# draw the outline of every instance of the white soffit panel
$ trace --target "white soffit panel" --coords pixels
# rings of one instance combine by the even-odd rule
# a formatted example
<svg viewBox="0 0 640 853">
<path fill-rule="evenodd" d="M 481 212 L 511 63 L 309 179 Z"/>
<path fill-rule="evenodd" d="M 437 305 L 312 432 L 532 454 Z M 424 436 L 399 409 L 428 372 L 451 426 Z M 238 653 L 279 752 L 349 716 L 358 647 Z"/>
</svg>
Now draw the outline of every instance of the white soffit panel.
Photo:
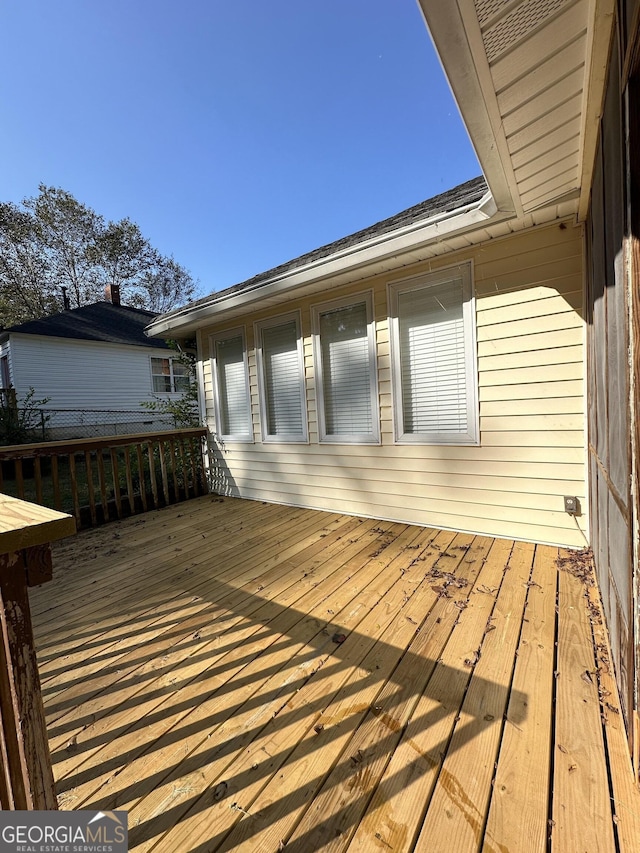
<svg viewBox="0 0 640 853">
<path fill-rule="evenodd" d="M 584 96 L 589 5 L 587 0 L 522 0 L 515 3 L 508 0 L 474 0 L 486 57 L 490 70 L 508 149 L 512 159 L 517 156 L 519 167 L 513 166 L 517 194 L 525 213 L 554 201 L 556 197 L 578 190 L 581 174 L 579 159 L 581 145 L 580 130 Z"/>
<path fill-rule="evenodd" d="M 600 115 L 614 0 L 448 0 L 419 0 L 429 27 L 489 183 L 493 190 L 495 152 L 501 157 L 501 168 L 496 174 L 499 188 L 505 177 L 516 212 L 528 213 L 561 200 L 577 199 L 581 190 L 588 193 L 598 121 Z M 471 63 L 474 67 L 473 81 L 465 65 Z"/>
</svg>

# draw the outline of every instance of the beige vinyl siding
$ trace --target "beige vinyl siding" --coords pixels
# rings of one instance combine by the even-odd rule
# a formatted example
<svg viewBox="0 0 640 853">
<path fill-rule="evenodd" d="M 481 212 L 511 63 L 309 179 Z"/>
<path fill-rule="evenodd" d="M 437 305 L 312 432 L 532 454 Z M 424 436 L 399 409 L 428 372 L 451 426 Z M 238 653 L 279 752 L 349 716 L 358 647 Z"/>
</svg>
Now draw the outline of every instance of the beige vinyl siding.
<svg viewBox="0 0 640 853">
<path fill-rule="evenodd" d="M 208 424 L 212 432 L 212 480 L 218 490 L 243 497 L 514 538 L 576 546 L 584 546 L 587 527 L 585 488 L 582 285 L 581 230 L 570 225 L 554 223 L 449 253 L 422 264 L 409 266 L 311 297 L 283 303 L 281 310 L 272 308 L 201 330 L 204 343 L 210 333 L 244 324 L 247 339 L 254 437 L 254 444 L 216 444 L 209 352 L 201 352 Z M 394 444 L 387 283 L 471 260 L 476 298 L 480 446 Z M 311 306 L 331 298 L 359 294 L 372 289 L 374 294 L 381 445 L 319 445 L 310 314 Z M 286 313 L 294 308 L 301 310 L 309 436 L 308 444 L 262 443 L 253 322 Z M 577 521 L 563 512 L 563 495 L 578 495 L 583 513 Z"/>
</svg>

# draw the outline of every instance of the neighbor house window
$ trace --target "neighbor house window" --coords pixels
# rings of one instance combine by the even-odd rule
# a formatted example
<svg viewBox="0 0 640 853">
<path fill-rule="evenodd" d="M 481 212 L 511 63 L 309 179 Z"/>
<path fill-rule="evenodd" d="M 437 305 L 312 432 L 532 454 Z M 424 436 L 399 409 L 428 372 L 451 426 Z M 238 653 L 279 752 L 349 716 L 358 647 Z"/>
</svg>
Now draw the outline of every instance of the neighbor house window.
<svg viewBox="0 0 640 853">
<path fill-rule="evenodd" d="M 298 313 L 256 323 L 256 346 L 259 370 L 262 434 L 264 441 L 307 442 L 307 426 L 303 350 Z"/>
<path fill-rule="evenodd" d="M 396 441 L 408 443 L 473 444 L 478 442 L 478 422 L 475 314 L 470 265 L 464 265 L 389 285 L 389 294 L 393 389 Z"/>
<path fill-rule="evenodd" d="M 321 442 L 378 443 L 380 439 L 376 363 L 376 349 L 372 294 L 370 293 L 317 306 L 312 309 L 319 436 Z"/>
<path fill-rule="evenodd" d="M 9 363 L 9 357 L 6 355 L 0 358 L 0 388 L 5 389 L 9 389 L 11 385 Z"/>
<path fill-rule="evenodd" d="M 211 336 L 212 368 L 214 386 L 217 433 L 224 438 L 240 441 L 253 441 L 247 355 L 244 334 L 242 328 Z"/>
<path fill-rule="evenodd" d="M 171 358 L 163 358 L 151 357 L 151 363 L 153 387 L 154 392 L 161 393 L 178 393 L 188 390 L 190 382 L 189 371 L 187 367 L 177 359 Z"/>
</svg>

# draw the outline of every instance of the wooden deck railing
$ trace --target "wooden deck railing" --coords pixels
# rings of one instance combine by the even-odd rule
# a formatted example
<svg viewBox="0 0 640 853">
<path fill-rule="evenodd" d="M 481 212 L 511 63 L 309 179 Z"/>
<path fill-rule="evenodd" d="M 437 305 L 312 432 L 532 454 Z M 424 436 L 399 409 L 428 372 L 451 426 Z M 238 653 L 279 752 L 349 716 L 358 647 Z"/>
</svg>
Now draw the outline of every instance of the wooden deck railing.
<svg viewBox="0 0 640 853">
<path fill-rule="evenodd" d="M 75 515 L 78 528 L 94 526 L 103 522 L 196 497 L 207 492 L 203 462 L 203 442 L 206 432 L 204 427 L 152 433 L 50 442 L 0 447 L 0 492 Z"/>
</svg>

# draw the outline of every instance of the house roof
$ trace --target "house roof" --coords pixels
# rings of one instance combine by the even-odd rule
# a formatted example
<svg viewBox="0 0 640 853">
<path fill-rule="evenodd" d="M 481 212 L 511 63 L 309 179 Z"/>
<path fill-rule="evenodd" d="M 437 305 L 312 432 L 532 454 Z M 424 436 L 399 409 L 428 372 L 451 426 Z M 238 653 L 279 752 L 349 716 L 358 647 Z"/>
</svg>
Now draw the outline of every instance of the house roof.
<svg viewBox="0 0 640 853">
<path fill-rule="evenodd" d="M 295 274 L 304 270 L 313 269 L 316 280 L 321 280 L 329 268 L 329 262 L 336 260 L 342 268 L 360 263 L 357 255 L 360 250 L 385 241 L 388 248 L 383 251 L 388 255 L 392 255 L 401 249 L 390 242 L 393 237 L 416 234 L 427 225 L 441 223 L 467 211 L 480 208 L 488 193 L 488 184 L 481 175 L 361 230 L 311 251 L 232 286 L 219 291 L 159 317 L 151 326 L 150 334 L 167 333 L 169 329 L 192 327 L 196 316 L 202 317 L 207 310 L 226 302 L 236 295 L 255 294 L 256 299 L 260 298 L 269 285 L 287 281 L 293 286 Z M 434 238 L 434 231 L 427 239 L 423 236 L 416 238 L 415 243 Z M 484 221 L 489 215 L 481 212 L 477 216 Z"/>
<path fill-rule="evenodd" d="M 344 249 L 358 245 L 372 238 L 393 232 L 397 230 L 467 206 L 480 200 L 487 191 L 488 187 L 484 178 L 480 176 L 459 185 L 446 192 L 421 202 L 392 216 L 354 233 L 327 244 L 216 293 L 216 297 L 251 289 L 293 270 L 312 262 L 324 259 Z M 209 301 L 211 296 L 190 303 L 193 308 Z"/>
<path fill-rule="evenodd" d="M 167 349 L 167 345 L 164 340 L 148 338 L 144 332 L 145 327 L 156 317 L 157 313 L 131 307 L 115 305 L 109 302 L 98 302 L 69 310 L 51 316 L 29 321 L 6 328 L 2 333 L 2 337 L 6 337 L 9 333 L 14 333 L 71 339 Z"/>
</svg>

